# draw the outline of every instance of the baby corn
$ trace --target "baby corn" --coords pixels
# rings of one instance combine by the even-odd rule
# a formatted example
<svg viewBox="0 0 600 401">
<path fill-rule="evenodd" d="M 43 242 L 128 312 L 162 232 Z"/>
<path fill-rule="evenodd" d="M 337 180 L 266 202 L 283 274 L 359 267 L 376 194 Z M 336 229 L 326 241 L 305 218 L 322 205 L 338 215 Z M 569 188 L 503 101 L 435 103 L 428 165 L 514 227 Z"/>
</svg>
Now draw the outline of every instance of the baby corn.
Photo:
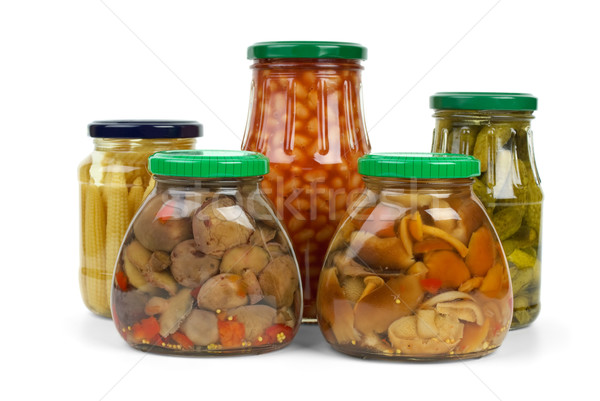
<svg viewBox="0 0 600 401">
<path fill-rule="evenodd" d="M 128 208 L 128 192 L 125 173 L 121 171 L 118 171 L 109 173 L 109 179 L 106 190 L 107 196 L 107 214 L 106 237 L 106 249 L 105 270 L 108 278 L 112 276 L 122 240 L 125 234 L 130 220 Z M 106 290 L 107 294 L 107 299 L 110 299 L 111 282 L 109 278 Z"/>
<path fill-rule="evenodd" d="M 85 215 L 84 219 L 85 223 L 84 239 L 85 259 L 85 267 L 84 272 L 86 285 L 87 303 L 90 308 L 98 313 L 106 316 L 110 316 L 109 305 L 106 288 L 109 281 L 106 276 L 105 267 L 105 232 L 106 222 L 103 204 L 99 187 L 94 184 L 88 184 L 86 189 L 85 210 Z"/>
</svg>

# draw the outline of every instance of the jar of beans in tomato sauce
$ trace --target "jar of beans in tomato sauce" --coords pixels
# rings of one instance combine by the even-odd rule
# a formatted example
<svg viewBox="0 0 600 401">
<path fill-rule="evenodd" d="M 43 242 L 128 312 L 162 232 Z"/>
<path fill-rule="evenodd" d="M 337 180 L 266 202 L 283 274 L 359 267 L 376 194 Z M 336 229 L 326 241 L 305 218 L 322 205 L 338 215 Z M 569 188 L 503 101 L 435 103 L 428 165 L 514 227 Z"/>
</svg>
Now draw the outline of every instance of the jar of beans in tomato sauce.
<svg viewBox="0 0 600 401">
<path fill-rule="evenodd" d="M 299 263 L 304 294 L 303 322 L 316 322 L 315 298 L 319 275 L 328 245 L 342 216 L 353 197 L 362 191 L 363 183 L 356 166 L 358 158 L 370 152 L 370 145 L 365 127 L 361 91 L 361 61 L 366 59 L 367 51 L 365 47 L 352 43 L 328 42 L 262 42 L 248 47 L 248 58 L 253 60 L 249 114 L 242 149 L 263 153 L 270 159 L 271 171 L 262 182 L 262 189 L 272 200 L 279 215 L 287 226 Z"/>
</svg>

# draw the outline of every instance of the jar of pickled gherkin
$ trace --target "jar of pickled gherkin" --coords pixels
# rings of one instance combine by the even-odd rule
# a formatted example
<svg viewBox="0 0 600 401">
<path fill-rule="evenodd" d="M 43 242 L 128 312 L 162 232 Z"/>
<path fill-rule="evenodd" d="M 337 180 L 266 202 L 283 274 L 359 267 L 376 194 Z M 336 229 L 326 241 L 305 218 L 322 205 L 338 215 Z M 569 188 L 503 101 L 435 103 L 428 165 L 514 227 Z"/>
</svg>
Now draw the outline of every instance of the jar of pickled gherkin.
<svg viewBox="0 0 600 401">
<path fill-rule="evenodd" d="M 479 175 L 479 162 L 472 156 L 441 154 L 382 153 L 363 156 L 358 160 L 358 169 L 367 187 L 349 209 L 330 245 L 320 277 L 317 300 L 318 323 L 325 337 L 335 350 L 357 357 L 417 360 L 462 359 L 486 355 L 500 346 L 509 328 L 512 314 L 512 297 L 508 267 L 497 235 L 487 215 L 472 191 L 473 178 Z"/>
<path fill-rule="evenodd" d="M 430 99 L 430 106 L 434 109 L 435 127 L 433 137 L 432 151 L 474 155 L 481 163 L 481 174 L 475 178 L 474 191 L 483 203 L 497 230 L 509 263 L 514 295 L 514 312 L 511 329 L 525 327 L 536 319 L 540 311 L 542 208 L 543 195 L 534 155 L 531 125 L 537 105 L 537 99 L 530 94 L 514 93 L 494 93 L 453 92 L 435 94 Z"/>
<path fill-rule="evenodd" d="M 80 267 L 79 274 L 81 294 L 85 305 L 94 313 L 107 317 L 111 316 L 109 303 L 111 283 L 116 257 L 125 232 L 132 218 L 146 196 L 155 185 L 147 168 L 147 160 L 150 155 L 161 150 L 178 149 L 194 149 L 196 138 L 202 136 L 202 126 L 196 121 L 166 121 L 120 120 L 118 121 L 95 121 L 88 126 L 90 136 L 94 142 L 94 151 L 79 164 L 80 212 Z"/>
<path fill-rule="evenodd" d="M 266 42 L 252 45 L 248 50 L 248 58 L 253 60 L 249 114 L 242 149 L 260 152 L 270 158 L 271 170 L 262 183 L 263 190 L 269 196 L 289 230 L 300 267 L 304 294 L 303 322 L 316 323 L 315 301 L 317 282 L 327 247 L 338 223 L 352 197 L 361 191 L 363 183 L 355 168 L 358 158 L 371 150 L 365 127 L 362 101 L 361 60 L 366 60 L 367 50 L 363 46 L 352 43 L 328 42 Z"/>
<path fill-rule="evenodd" d="M 116 262 L 111 302 L 114 322 L 120 334 L 133 348 L 158 353 L 195 355 L 258 354 L 282 348 L 293 339 L 301 319 L 302 298 L 299 271 L 288 235 L 273 210 L 272 205 L 260 189 L 260 182 L 269 169 L 268 159 L 261 154 L 241 151 L 206 151 L 169 151 L 156 153 L 149 158 L 149 167 L 157 184 L 135 217 L 125 236 Z"/>
</svg>

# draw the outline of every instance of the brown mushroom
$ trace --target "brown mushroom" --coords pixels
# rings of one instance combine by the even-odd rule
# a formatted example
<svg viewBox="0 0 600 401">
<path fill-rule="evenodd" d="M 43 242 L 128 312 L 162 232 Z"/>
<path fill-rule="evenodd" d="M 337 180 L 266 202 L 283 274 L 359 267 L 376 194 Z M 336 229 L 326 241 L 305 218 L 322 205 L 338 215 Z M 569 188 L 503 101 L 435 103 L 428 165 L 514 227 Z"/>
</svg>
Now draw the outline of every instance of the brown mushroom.
<svg viewBox="0 0 600 401">
<path fill-rule="evenodd" d="M 281 256 L 268 263 L 259 276 L 259 282 L 267 303 L 278 308 L 292 305 L 294 298 L 294 294 L 297 289 L 299 284 L 297 268 L 294 259 L 290 256 Z"/>
<path fill-rule="evenodd" d="M 354 329 L 354 316 L 352 307 L 350 303 L 346 298 L 337 276 L 337 268 L 325 268 L 321 273 L 319 289 L 317 296 L 317 302 L 319 313 L 319 323 L 322 329 L 329 325 L 338 344 L 347 344 L 360 339 L 360 334 Z"/>
<path fill-rule="evenodd" d="M 333 265 L 337 268 L 341 276 L 364 277 L 373 274 L 373 271 L 368 269 L 362 265 L 356 262 L 352 257 L 348 256 L 346 252 L 340 252 L 336 252 L 333 256 Z"/>
<path fill-rule="evenodd" d="M 242 279 L 246 287 L 249 299 L 251 306 L 263 300 L 264 296 L 257 277 L 252 270 L 248 269 L 244 269 L 241 274 Z"/>
<path fill-rule="evenodd" d="M 255 224 L 253 219 L 244 210 L 241 206 L 236 204 L 234 200 L 228 197 L 220 197 L 206 201 L 204 206 L 199 208 L 192 219 L 193 236 L 197 246 L 203 253 L 219 257 L 222 257 L 226 250 L 243 244 L 247 244 L 251 235 L 255 232 Z"/>
<path fill-rule="evenodd" d="M 230 310 L 228 314 L 230 316 L 244 325 L 246 339 L 253 341 L 263 334 L 267 328 L 273 325 L 277 313 L 276 309 L 266 305 L 246 305 Z"/>
<path fill-rule="evenodd" d="M 364 288 L 362 293 L 357 301 L 358 302 L 381 286 L 385 284 L 384 280 L 378 276 L 368 276 L 363 279 L 364 284 Z"/>
<path fill-rule="evenodd" d="M 175 280 L 180 284 L 187 287 L 196 287 L 201 285 L 207 280 L 218 273 L 220 260 L 214 256 L 206 255 L 196 248 L 195 241 L 193 239 L 180 242 L 171 253 L 172 266 L 170 270 Z"/>
<path fill-rule="evenodd" d="M 219 268 L 221 273 L 227 273 L 240 274 L 244 269 L 248 269 L 257 275 L 262 271 L 269 261 L 269 256 L 265 249 L 261 247 L 252 245 L 241 245 L 230 249 L 225 252 L 221 261 Z"/>
<path fill-rule="evenodd" d="M 286 325 L 290 327 L 294 327 L 296 323 L 295 315 L 294 312 L 291 307 L 283 307 L 285 308 L 280 308 L 277 310 L 277 314 L 275 318 L 274 323 L 278 324 L 282 324 Z"/>
<path fill-rule="evenodd" d="M 254 232 L 249 238 L 250 244 L 259 246 L 266 247 L 266 244 L 273 240 L 277 234 L 277 230 L 274 228 L 261 223 L 257 223 L 257 228 Z"/>
<path fill-rule="evenodd" d="M 418 277 L 412 275 L 406 276 L 400 275 L 389 280 L 367 295 L 357 302 L 354 308 L 355 326 L 361 333 L 365 334 L 373 332 L 378 333 L 382 333 L 386 331 L 390 323 L 402 317 L 412 314 L 422 299 L 424 294 L 419 281 Z"/>
<path fill-rule="evenodd" d="M 433 196 L 430 206 L 424 211 L 433 219 L 435 226 L 449 233 L 453 231 L 456 226 L 457 221 L 460 220 L 460 216 L 458 214 L 454 209 L 450 207 L 449 203 L 442 199 Z"/>
<path fill-rule="evenodd" d="M 397 237 L 381 238 L 367 232 L 359 231 L 353 233 L 351 236 L 350 246 L 349 250 L 355 254 L 358 261 L 371 269 L 395 270 L 400 269 L 406 269 L 412 265 L 415 261 L 406 251 L 401 240 Z"/>
<path fill-rule="evenodd" d="M 191 289 L 183 288 L 177 294 L 169 299 L 167 308 L 163 311 L 158 320 L 160 328 L 159 332 L 162 337 L 166 337 L 171 334 L 177 331 L 184 319 L 188 316 L 192 309 L 193 303 L 193 299 L 191 295 Z"/>
<path fill-rule="evenodd" d="M 405 316 L 393 322 L 387 331 L 388 338 L 392 346 L 403 354 L 408 355 L 426 355 L 445 354 L 451 352 L 459 343 L 462 337 L 464 325 L 454 318 L 438 314 L 433 311 L 419 311 L 417 315 Z"/>
<path fill-rule="evenodd" d="M 170 295 L 174 295 L 177 293 L 178 287 L 177 283 L 169 272 L 165 271 L 159 272 L 148 271 L 143 273 L 144 277 L 149 284 L 156 287 L 166 290 Z"/>
<path fill-rule="evenodd" d="M 248 300 L 246 288 L 241 276 L 233 274 L 219 274 L 206 281 L 199 290 L 197 298 L 198 307 L 214 311 L 222 309 L 228 309 L 233 308 L 247 304 Z"/>
<path fill-rule="evenodd" d="M 146 304 L 144 309 L 145 313 L 149 316 L 160 314 L 164 312 L 168 308 L 169 304 L 169 299 L 157 296 L 153 296 L 155 297 L 150 298 Z"/>
<path fill-rule="evenodd" d="M 354 303 L 359 299 L 364 292 L 365 286 L 363 279 L 359 277 L 346 276 L 341 279 L 341 285 L 346 299 Z"/>
<path fill-rule="evenodd" d="M 277 257 L 282 256 L 289 255 L 289 248 L 277 242 L 270 242 L 266 245 L 265 249 L 269 255 L 270 259 L 274 259 Z"/>
<path fill-rule="evenodd" d="M 218 323 L 217 316 L 212 312 L 198 309 L 194 309 L 181 325 L 180 330 L 185 335 L 196 345 L 205 346 L 219 342 Z"/>
<path fill-rule="evenodd" d="M 163 251 L 154 251 L 151 256 L 146 266 L 147 269 L 155 272 L 164 270 L 168 268 L 171 264 L 171 259 L 168 253 Z"/>
<path fill-rule="evenodd" d="M 140 291 L 130 290 L 132 291 L 112 291 L 112 301 L 114 305 L 114 309 L 116 312 L 116 316 L 120 324 L 121 325 L 126 327 L 135 323 L 146 317 L 144 311 L 144 307 L 150 296 Z"/>
<path fill-rule="evenodd" d="M 140 242 L 136 240 L 132 240 L 124 249 L 124 255 L 126 259 L 130 262 L 137 268 L 139 272 L 143 272 L 148 271 L 146 267 L 152 255 L 152 252 L 145 248 Z"/>
<path fill-rule="evenodd" d="M 122 266 L 123 270 L 127 277 L 129 284 L 138 289 L 142 291 L 146 291 L 147 289 L 151 288 L 146 280 L 143 275 L 133 263 L 131 263 L 127 257 L 123 257 L 123 262 Z"/>
<path fill-rule="evenodd" d="M 192 238 L 192 230 L 189 215 L 189 205 L 187 205 L 185 199 L 172 198 L 163 203 L 163 197 L 158 196 L 151 199 L 138 214 L 133 224 L 133 229 L 136 239 L 147 249 L 153 251 L 161 251 L 170 252 L 179 243 L 187 239 Z"/>
</svg>

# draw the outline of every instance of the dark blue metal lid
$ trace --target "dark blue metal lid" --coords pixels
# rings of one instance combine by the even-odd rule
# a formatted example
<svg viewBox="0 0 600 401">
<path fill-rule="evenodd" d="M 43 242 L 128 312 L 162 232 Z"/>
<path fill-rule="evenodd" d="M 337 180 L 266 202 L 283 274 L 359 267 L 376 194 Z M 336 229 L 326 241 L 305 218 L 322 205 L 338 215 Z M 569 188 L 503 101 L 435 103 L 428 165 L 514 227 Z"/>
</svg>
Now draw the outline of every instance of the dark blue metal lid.
<svg viewBox="0 0 600 401">
<path fill-rule="evenodd" d="M 169 139 L 180 138 L 194 138 L 203 136 L 203 128 L 201 124 L 196 121 L 146 120 L 112 120 L 108 121 L 95 121 L 88 125 L 89 136 L 95 138 L 107 138 L 156 139 L 165 138 Z"/>
</svg>

